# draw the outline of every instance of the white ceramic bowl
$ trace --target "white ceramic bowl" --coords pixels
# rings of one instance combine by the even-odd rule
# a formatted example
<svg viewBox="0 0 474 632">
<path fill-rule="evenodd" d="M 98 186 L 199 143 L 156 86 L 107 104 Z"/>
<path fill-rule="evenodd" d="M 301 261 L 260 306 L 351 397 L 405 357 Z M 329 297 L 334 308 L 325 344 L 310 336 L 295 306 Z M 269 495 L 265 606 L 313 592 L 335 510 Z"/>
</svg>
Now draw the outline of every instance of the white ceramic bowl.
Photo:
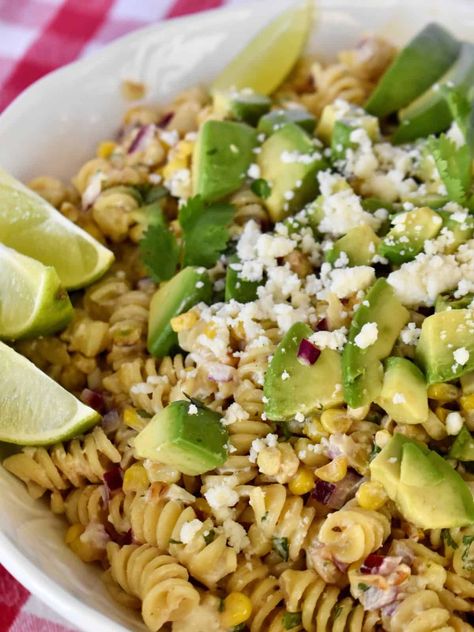
<svg viewBox="0 0 474 632">
<path fill-rule="evenodd" d="M 111 136 L 118 125 L 126 105 L 120 97 L 120 83 L 124 78 L 146 82 L 149 88 L 147 101 L 165 101 L 184 88 L 209 81 L 262 26 L 283 9 L 292 5 L 294 0 L 262 0 L 154 25 L 122 38 L 97 53 L 57 71 L 44 78 L 25 91 L 0 117 L 0 164 L 21 179 L 47 174 L 68 179 L 91 156 L 98 141 Z M 0 467 L 0 562 L 30 590 L 69 621 L 86 632 L 113 632 L 144 629 L 135 617 L 112 602 L 103 587 L 97 569 L 81 563 L 63 543 L 64 526 L 61 520 L 50 513 L 45 505 L 30 498 L 22 485 Z M 323 0 L 318 3 L 318 18 L 309 47 L 326 58 L 355 43 L 365 33 L 376 30 L 401 45 L 428 21 L 435 19 L 466 39 L 473 37 L 474 9 L 470 0 Z"/>
</svg>

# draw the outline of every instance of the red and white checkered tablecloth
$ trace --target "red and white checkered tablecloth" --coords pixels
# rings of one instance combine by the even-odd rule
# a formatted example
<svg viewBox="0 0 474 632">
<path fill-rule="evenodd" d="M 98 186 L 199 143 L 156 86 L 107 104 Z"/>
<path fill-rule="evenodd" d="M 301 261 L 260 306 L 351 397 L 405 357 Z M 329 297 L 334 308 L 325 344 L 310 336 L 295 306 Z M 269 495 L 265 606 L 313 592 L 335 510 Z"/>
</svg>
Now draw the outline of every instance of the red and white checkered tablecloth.
<svg viewBox="0 0 474 632">
<path fill-rule="evenodd" d="M 0 0 L 0 112 L 25 88 L 43 75 L 97 49 L 119 36 L 153 22 L 160 20 L 220 7 L 225 4 L 235 4 L 247 0 Z M 34 597 L 0 566 L 0 632 L 70 632 L 73 628 Z"/>
</svg>

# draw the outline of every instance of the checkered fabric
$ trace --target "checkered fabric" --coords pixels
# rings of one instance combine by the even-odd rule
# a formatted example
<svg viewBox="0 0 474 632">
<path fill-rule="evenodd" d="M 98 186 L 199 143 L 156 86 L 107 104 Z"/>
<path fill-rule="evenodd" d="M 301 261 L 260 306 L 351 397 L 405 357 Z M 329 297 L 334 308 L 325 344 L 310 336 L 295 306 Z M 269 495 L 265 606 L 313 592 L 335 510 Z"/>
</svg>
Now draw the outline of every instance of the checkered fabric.
<svg viewBox="0 0 474 632">
<path fill-rule="evenodd" d="M 26 87 L 45 74 L 95 50 L 121 35 L 156 21 L 216 8 L 226 4 L 235 4 L 246 0 L 0 0 L 0 112 Z M 22 586 L 0 565 L 0 632 L 70 632 L 75 629 L 45 606 Z"/>
</svg>

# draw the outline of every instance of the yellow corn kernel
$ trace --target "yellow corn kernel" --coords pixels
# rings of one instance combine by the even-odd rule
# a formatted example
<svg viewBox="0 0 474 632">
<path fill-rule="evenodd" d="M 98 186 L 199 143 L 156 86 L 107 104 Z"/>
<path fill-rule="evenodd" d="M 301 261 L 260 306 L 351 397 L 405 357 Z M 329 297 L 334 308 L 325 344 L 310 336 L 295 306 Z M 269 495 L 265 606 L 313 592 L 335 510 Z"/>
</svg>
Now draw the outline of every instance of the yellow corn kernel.
<svg viewBox="0 0 474 632">
<path fill-rule="evenodd" d="M 142 463 L 136 463 L 132 465 L 125 471 L 123 479 L 123 492 L 138 492 L 145 491 L 148 489 L 150 482 L 145 468 Z"/>
<path fill-rule="evenodd" d="M 109 158 L 117 146 L 116 142 L 106 140 L 101 142 L 98 146 L 96 151 L 97 157 L 105 159 Z"/>
<path fill-rule="evenodd" d="M 198 315 L 193 311 L 189 311 L 175 317 L 170 320 L 171 326 L 174 332 L 178 333 L 182 331 L 186 331 L 192 328 L 198 320 Z"/>
<path fill-rule="evenodd" d="M 186 168 L 187 165 L 185 160 L 176 157 L 169 162 L 163 167 L 162 172 L 163 178 L 166 180 L 170 180 L 175 172 L 182 169 Z"/>
<path fill-rule="evenodd" d="M 384 488 L 378 481 L 366 481 L 360 486 L 356 493 L 356 498 L 360 507 L 370 510 L 378 510 L 384 505 L 388 498 Z"/>
<path fill-rule="evenodd" d="M 315 442 L 320 442 L 323 437 L 327 437 L 328 433 L 323 427 L 320 420 L 320 416 L 318 414 L 314 414 L 311 419 L 306 422 L 303 431 L 305 435 Z"/>
<path fill-rule="evenodd" d="M 453 411 L 451 411 L 443 406 L 437 406 L 434 411 L 437 417 L 443 422 L 445 422 L 448 414 Z"/>
<path fill-rule="evenodd" d="M 81 537 L 85 530 L 83 526 L 79 524 L 72 524 L 66 533 L 65 540 L 66 543 L 77 556 L 84 562 L 89 563 L 103 559 L 104 554 L 103 550 L 86 541 L 82 541 Z"/>
<path fill-rule="evenodd" d="M 136 410 L 130 407 L 126 407 L 123 412 L 123 420 L 125 425 L 135 430 L 140 431 L 145 427 L 146 423 L 145 419 L 142 418 L 136 411 Z"/>
<path fill-rule="evenodd" d="M 260 472 L 268 476 L 275 476 L 279 471 L 282 459 L 282 456 L 280 452 L 277 447 L 268 447 L 263 449 L 258 453 L 257 460 L 257 464 Z"/>
<path fill-rule="evenodd" d="M 72 524 L 68 529 L 65 535 L 64 542 L 69 545 L 76 540 L 81 536 L 85 529 L 84 525 L 78 524 Z"/>
<path fill-rule="evenodd" d="M 470 394 L 472 395 L 466 395 L 461 397 L 460 399 L 460 403 L 462 410 L 466 412 L 470 412 L 474 410 L 474 394 Z"/>
<path fill-rule="evenodd" d="M 380 448 L 384 448 L 387 443 L 391 440 L 392 436 L 387 430 L 380 430 L 375 433 L 375 438 L 374 436 L 376 446 Z"/>
<path fill-rule="evenodd" d="M 304 467 L 300 467 L 295 475 L 289 483 L 288 487 L 291 493 L 295 495 L 303 495 L 309 492 L 313 489 L 314 485 L 314 476 L 312 471 L 308 468 Z"/>
<path fill-rule="evenodd" d="M 443 402 L 449 402 L 454 401 L 458 398 L 459 394 L 459 390 L 456 386 L 452 384 L 442 383 L 436 383 L 438 384 L 433 384 L 428 387 L 428 398 L 431 399 Z"/>
<path fill-rule="evenodd" d="M 337 482 L 341 480 L 346 476 L 348 464 L 346 456 L 338 456 L 331 461 L 327 464 L 319 468 L 315 471 L 315 475 L 322 480 L 329 482 Z"/>
<path fill-rule="evenodd" d="M 333 409 L 328 409 L 323 411 L 320 418 L 321 424 L 326 431 L 330 433 L 334 433 L 338 432 L 343 433 L 347 432 L 352 424 L 353 420 L 347 413 L 345 409 L 340 409 L 337 408 Z"/>
<path fill-rule="evenodd" d="M 238 592 L 231 592 L 224 600 L 224 609 L 222 615 L 222 622 L 225 627 L 231 628 L 247 621 L 251 615 L 252 611 L 252 602 L 244 593 Z"/>
<path fill-rule="evenodd" d="M 217 333 L 215 327 L 213 323 L 209 323 L 204 329 L 203 334 L 210 339 L 214 339 L 216 337 Z"/>
</svg>

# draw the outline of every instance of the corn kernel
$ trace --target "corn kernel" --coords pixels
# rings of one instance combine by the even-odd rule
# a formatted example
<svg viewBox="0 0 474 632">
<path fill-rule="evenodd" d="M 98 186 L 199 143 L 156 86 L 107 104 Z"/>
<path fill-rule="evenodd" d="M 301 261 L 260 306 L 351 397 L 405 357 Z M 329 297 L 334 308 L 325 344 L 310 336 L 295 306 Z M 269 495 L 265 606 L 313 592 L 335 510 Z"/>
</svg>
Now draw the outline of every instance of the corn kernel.
<svg viewBox="0 0 474 632">
<path fill-rule="evenodd" d="M 343 433 L 347 432 L 351 426 L 353 421 L 344 409 L 336 409 L 328 409 L 323 411 L 320 418 L 321 424 L 326 431 L 330 433 L 334 433 L 338 432 Z"/>
<path fill-rule="evenodd" d="M 297 495 L 303 495 L 309 492 L 313 489 L 314 485 L 314 476 L 312 471 L 308 468 L 304 467 L 300 467 L 295 475 L 289 483 L 289 489 L 292 494 Z"/>
<path fill-rule="evenodd" d="M 178 333 L 182 331 L 186 331 L 192 328 L 198 320 L 197 314 L 193 311 L 189 311 L 175 317 L 170 320 L 171 326 L 174 332 Z"/>
<path fill-rule="evenodd" d="M 257 460 L 257 464 L 260 472 L 268 476 L 275 476 L 278 472 L 280 468 L 282 457 L 280 452 L 277 447 L 268 447 L 263 449 L 258 453 Z"/>
<path fill-rule="evenodd" d="M 306 422 L 303 431 L 305 435 L 315 442 L 320 442 L 323 437 L 327 437 L 328 433 L 323 427 L 321 423 L 319 415 L 315 414 L 310 420 Z"/>
<path fill-rule="evenodd" d="M 470 412 L 474 410 L 474 394 L 470 394 L 472 395 L 463 395 L 460 399 L 460 403 L 462 410 L 466 412 Z"/>
<path fill-rule="evenodd" d="M 97 157 L 105 159 L 109 158 L 117 146 L 116 142 L 110 141 L 102 141 L 98 146 L 96 151 Z"/>
<path fill-rule="evenodd" d="M 231 592 L 224 600 L 224 609 L 222 615 L 222 622 L 224 626 L 229 627 L 237 626 L 248 620 L 252 612 L 252 602 L 244 593 L 238 592 Z"/>
<path fill-rule="evenodd" d="M 145 427 L 146 423 L 145 419 L 142 418 L 136 411 L 136 410 L 130 407 L 124 408 L 123 417 L 123 421 L 125 425 L 135 430 L 140 431 Z"/>
<path fill-rule="evenodd" d="M 316 476 L 322 480 L 329 482 L 337 482 L 341 480 L 346 476 L 348 464 L 346 456 L 338 456 L 331 461 L 327 464 L 319 468 L 315 472 Z"/>
<path fill-rule="evenodd" d="M 74 553 L 84 562 L 90 563 L 91 562 L 103 560 L 103 550 L 88 542 L 82 540 L 81 537 L 85 530 L 83 526 L 79 524 L 73 524 L 68 530 L 65 536 L 65 542 Z"/>
<path fill-rule="evenodd" d="M 458 398 L 459 394 L 459 390 L 456 386 L 452 384 L 442 383 L 433 384 L 428 387 L 428 398 L 442 402 L 449 402 L 454 401 Z"/>
<path fill-rule="evenodd" d="M 357 420 L 365 420 L 370 410 L 370 405 L 368 404 L 356 408 L 352 408 L 348 406 L 347 411 L 348 414 L 352 419 Z"/>
<path fill-rule="evenodd" d="M 447 415 L 451 412 L 450 410 L 442 406 L 437 406 L 434 411 L 437 417 L 443 422 L 447 421 L 446 420 Z"/>
<path fill-rule="evenodd" d="M 70 545 L 74 540 L 78 539 L 85 529 L 84 525 L 78 524 L 72 524 L 68 529 L 65 535 L 65 539 L 64 540 L 66 544 Z"/>
<path fill-rule="evenodd" d="M 212 323 L 209 323 L 205 328 L 203 334 L 210 339 L 214 339 L 216 337 L 217 333 L 215 327 Z"/>
<path fill-rule="evenodd" d="M 183 160 L 178 157 L 176 157 L 166 164 L 162 171 L 163 178 L 166 180 L 170 180 L 175 172 L 179 170 L 187 168 L 187 161 Z"/>
<path fill-rule="evenodd" d="M 366 481 L 360 486 L 356 493 L 356 498 L 358 503 L 362 508 L 370 510 L 378 510 L 384 505 L 388 498 L 384 488 L 378 481 Z"/>
<path fill-rule="evenodd" d="M 145 491 L 148 489 L 150 482 L 145 468 L 142 463 L 136 463 L 132 465 L 125 471 L 123 479 L 123 492 L 138 492 Z"/>
<path fill-rule="evenodd" d="M 380 448 L 384 448 L 387 443 L 391 440 L 392 436 L 387 430 L 380 430 L 375 433 L 375 444 Z"/>
</svg>

